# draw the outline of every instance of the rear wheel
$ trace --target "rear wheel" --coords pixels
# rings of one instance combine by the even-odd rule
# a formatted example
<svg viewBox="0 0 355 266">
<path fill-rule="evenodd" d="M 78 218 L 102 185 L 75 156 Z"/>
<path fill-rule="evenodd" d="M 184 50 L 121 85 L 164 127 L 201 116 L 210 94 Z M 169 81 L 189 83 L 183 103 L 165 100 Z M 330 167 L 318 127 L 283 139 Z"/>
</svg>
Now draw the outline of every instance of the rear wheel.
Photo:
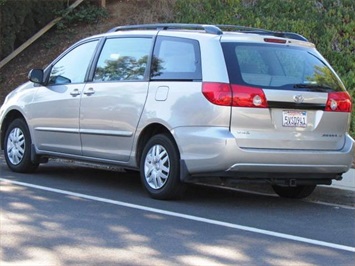
<svg viewBox="0 0 355 266">
<path fill-rule="evenodd" d="M 316 187 L 316 185 L 305 185 L 293 187 L 281 186 L 277 185 L 273 185 L 272 187 L 275 193 L 279 195 L 280 197 L 289 198 L 300 199 L 304 198 L 308 196 L 313 192 Z"/>
<path fill-rule="evenodd" d="M 180 197 L 184 190 L 184 185 L 180 180 L 180 157 L 179 152 L 173 140 L 168 136 L 164 134 L 158 134 L 160 135 L 153 136 L 147 143 L 143 151 L 140 164 L 141 181 L 142 181 L 144 187 L 150 195 L 152 197 L 158 199 L 171 199 Z"/>
<path fill-rule="evenodd" d="M 5 135 L 4 148 L 4 154 L 6 162 L 8 166 L 12 171 L 17 172 L 25 173 L 32 172 L 36 170 L 39 164 L 37 163 L 32 163 L 31 158 L 31 139 L 29 131 L 27 126 L 23 119 L 17 119 L 10 123 Z"/>
</svg>

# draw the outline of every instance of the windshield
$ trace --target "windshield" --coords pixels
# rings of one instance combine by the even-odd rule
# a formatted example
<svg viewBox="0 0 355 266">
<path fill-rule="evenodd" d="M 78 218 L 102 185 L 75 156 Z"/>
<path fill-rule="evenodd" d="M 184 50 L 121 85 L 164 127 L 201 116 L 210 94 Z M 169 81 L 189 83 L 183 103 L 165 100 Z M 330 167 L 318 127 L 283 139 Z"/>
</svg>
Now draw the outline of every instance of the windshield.
<svg viewBox="0 0 355 266">
<path fill-rule="evenodd" d="M 318 56 L 315 50 L 311 49 L 282 45 L 266 44 L 222 43 L 231 83 L 238 84 L 243 84 L 255 86 L 260 86 L 264 88 L 281 89 L 313 90 L 330 91 L 344 91 L 345 89 L 342 83 L 334 73 Z"/>
</svg>

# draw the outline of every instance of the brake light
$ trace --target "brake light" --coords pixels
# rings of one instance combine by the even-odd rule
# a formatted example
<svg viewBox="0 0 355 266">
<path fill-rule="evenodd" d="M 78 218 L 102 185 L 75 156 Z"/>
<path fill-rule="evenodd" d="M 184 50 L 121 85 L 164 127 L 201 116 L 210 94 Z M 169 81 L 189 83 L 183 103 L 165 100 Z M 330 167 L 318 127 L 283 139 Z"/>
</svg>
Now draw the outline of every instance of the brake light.
<svg viewBox="0 0 355 266">
<path fill-rule="evenodd" d="M 233 106 L 244 107 L 263 108 L 267 108 L 268 106 L 267 102 L 266 97 L 263 90 L 260 88 L 246 86 L 238 85 L 232 85 L 233 97 Z"/>
<path fill-rule="evenodd" d="M 269 38 L 264 38 L 265 43 L 266 42 L 273 43 L 285 44 L 286 42 L 287 41 L 283 39 Z"/>
<path fill-rule="evenodd" d="M 262 89 L 260 88 L 232 84 L 211 82 L 203 82 L 202 92 L 206 99 L 212 103 L 218 105 L 224 106 L 243 107 L 264 108 L 268 107 L 266 98 L 264 93 Z"/>
<path fill-rule="evenodd" d="M 327 104 L 326 102 L 326 104 L 325 111 L 338 112 L 351 112 L 352 108 L 352 104 L 350 95 L 346 92 L 332 92 L 328 94 Z"/>
</svg>

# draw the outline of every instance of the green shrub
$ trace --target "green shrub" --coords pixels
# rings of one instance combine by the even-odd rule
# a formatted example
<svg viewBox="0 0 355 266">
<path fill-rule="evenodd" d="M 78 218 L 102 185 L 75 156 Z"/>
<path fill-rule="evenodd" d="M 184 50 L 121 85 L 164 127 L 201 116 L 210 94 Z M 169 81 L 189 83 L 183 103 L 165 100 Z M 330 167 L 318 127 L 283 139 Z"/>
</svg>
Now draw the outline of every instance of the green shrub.
<svg viewBox="0 0 355 266">
<path fill-rule="evenodd" d="M 59 23 L 57 24 L 57 28 L 62 29 L 66 29 L 73 26 L 80 24 L 94 24 L 100 21 L 100 19 L 108 17 L 108 13 L 107 13 L 106 9 L 98 7 L 97 6 L 90 3 L 91 2 L 86 2 L 77 8 L 66 15 L 64 16 L 63 20 Z M 60 12 L 57 14 L 61 16 L 66 12 L 65 10 Z"/>
<path fill-rule="evenodd" d="M 0 0 L 1 9 L 0 10 L 0 60 L 9 54 L 15 49 L 30 38 L 35 33 L 55 17 L 55 12 L 64 8 L 67 1 L 65 0 L 55 0 L 51 1 L 41 0 Z"/>
</svg>

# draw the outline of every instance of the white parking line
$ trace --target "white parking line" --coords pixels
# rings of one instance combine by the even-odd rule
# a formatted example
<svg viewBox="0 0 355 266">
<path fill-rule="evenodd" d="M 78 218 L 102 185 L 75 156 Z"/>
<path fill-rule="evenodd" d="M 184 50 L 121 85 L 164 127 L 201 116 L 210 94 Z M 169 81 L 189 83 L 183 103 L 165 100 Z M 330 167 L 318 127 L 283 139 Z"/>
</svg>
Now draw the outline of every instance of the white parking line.
<svg viewBox="0 0 355 266">
<path fill-rule="evenodd" d="M 65 195 L 74 196 L 79 198 L 91 200 L 125 207 L 140 210 L 171 216 L 204 223 L 231 228 L 254 233 L 275 237 L 300 242 L 336 249 L 353 252 L 355 253 L 355 247 L 346 246 L 302 237 L 281 233 L 246 226 L 225 222 L 201 217 L 174 212 L 164 210 L 125 202 L 112 200 L 69 191 L 63 190 L 42 186 L 1 178 L 0 177 L 0 181 L 21 186 L 52 192 Z"/>
</svg>

